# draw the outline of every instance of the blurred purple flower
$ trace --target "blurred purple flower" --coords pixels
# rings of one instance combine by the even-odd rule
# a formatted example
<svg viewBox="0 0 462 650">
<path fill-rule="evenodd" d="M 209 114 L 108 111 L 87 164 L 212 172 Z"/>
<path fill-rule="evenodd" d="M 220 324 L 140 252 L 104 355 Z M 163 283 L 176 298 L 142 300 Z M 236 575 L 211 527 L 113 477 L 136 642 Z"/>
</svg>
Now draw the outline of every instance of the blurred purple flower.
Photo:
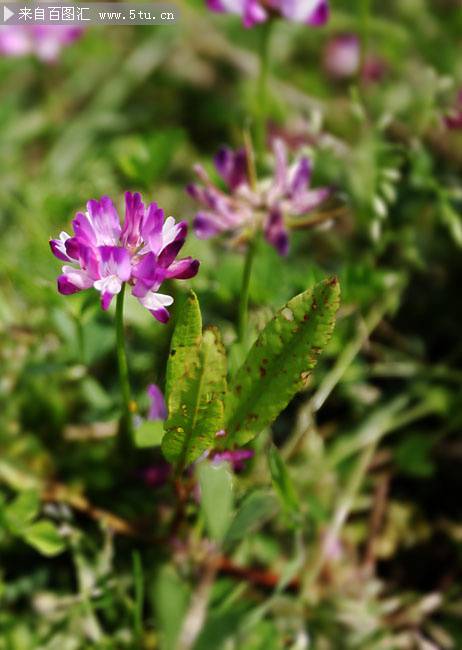
<svg viewBox="0 0 462 650">
<path fill-rule="evenodd" d="M 373 83 L 382 81 L 387 73 L 389 68 L 386 61 L 382 58 L 374 54 L 370 54 L 366 56 L 361 73 L 361 75 L 365 82 Z"/>
<path fill-rule="evenodd" d="M 444 123 L 447 128 L 451 130 L 458 130 L 462 129 L 462 90 L 459 90 L 454 108 L 450 112 L 444 116 Z"/>
<path fill-rule="evenodd" d="M 72 223 L 74 232 L 72 236 L 63 231 L 59 238 L 50 240 L 51 251 L 59 259 L 67 263 L 62 268 L 62 275 L 58 277 L 58 291 L 65 296 L 92 287 L 101 293 L 101 305 L 104 310 L 108 308 L 114 296 L 120 292 L 123 284 L 128 282 L 132 287 L 132 293 L 152 314 L 159 321 L 165 323 L 169 318 L 167 307 L 173 303 L 173 297 L 157 292 L 165 279 L 185 279 L 193 277 L 198 272 L 199 262 L 191 258 L 175 259 L 185 241 L 188 226 L 184 220 L 177 224 L 172 216 L 164 220 L 164 212 L 154 203 L 144 206 L 140 194 L 127 192 L 125 196 L 125 220 L 123 226 L 111 199 L 107 197 L 88 201 L 86 214 L 78 212 Z"/>
<path fill-rule="evenodd" d="M 360 40 L 355 34 L 347 33 L 334 36 L 327 43 L 324 53 L 323 62 L 326 72 L 333 78 L 338 79 L 349 78 L 357 74 L 360 64 Z"/>
<path fill-rule="evenodd" d="M 266 21 L 272 17 L 279 16 L 291 21 L 306 24 L 315 27 L 324 25 L 329 17 L 329 0 L 206 0 L 209 9 L 216 12 L 237 14 L 242 17 L 244 26 L 248 28 Z"/>
<path fill-rule="evenodd" d="M 23 25 L 5 25 L 0 27 L 0 54 L 5 56 L 14 57 L 20 57 L 33 54 L 42 61 L 48 63 L 52 63 L 57 60 L 62 49 L 82 36 L 83 30 L 77 27 L 62 25 L 39 25 L 25 24 Z"/>
<path fill-rule="evenodd" d="M 245 467 L 245 462 L 254 456 L 254 451 L 250 449 L 237 449 L 235 450 L 216 451 L 211 453 L 210 458 L 213 463 L 229 462 L 235 472 L 241 472 Z"/>
<path fill-rule="evenodd" d="M 164 397 L 162 392 L 159 387 L 155 384 L 150 384 L 147 390 L 150 401 L 150 407 L 147 418 L 149 420 L 165 420 L 167 417 L 167 410 Z"/>
<path fill-rule="evenodd" d="M 310 190 L 312 170 L 311 160 L 305 156 L 298 157 L 292 165 L 288 164 L 286 144 L 280 139 L 274 139 L 273 144 L 274 169 L 272 178 L 261 179 L 254 187 L 249 180 L 247 158 L 244 150 L 234 151 L 228 148 L 221 149 L 215 158 L 215 167 L 228 188 L 226 193 L 213 183 L 202 165 L 195 165 L 195 172 L 202 184 L 191 184 L 186 188 L 191 197 L 204 206 L 205 210 L 200 211 L 196 214 L 193 225 L 196 235 L 203 240 L 222 233 L 232 233 L 238 237 L 261 225 L 267 241 L 283 256 L 287 255 L 289 250 L 289 241 L 285 218 L 291 216 L 301 216 L 318 207 L 330 194 L 330 189 L 325 187 Z"/>
<path fill-rule="evenodd" d="M 324 51 L 323 62 L 324 68 L 329 76 L 335 79 L 348 79 L 358 74 L 361 64 L 361 46 L 359 37 L 353 33 L 342 33 L 330 38 Z M 373 54 L 367 54 L 361 68 L 361 78 L 366 82 L 371 83 L 381 81 L 385 74 L 387 69 L 386 62 L 381 58 Z"/>
<path fill-rule="evenodd" d="M 166 483 L 171 473 L 172 467 L 167 461 L 161 459 L 154 464 L 142 470 L 142 477 L 144 481 L 149 487 L 154 488 L 160 487 Z"/>
</svg>

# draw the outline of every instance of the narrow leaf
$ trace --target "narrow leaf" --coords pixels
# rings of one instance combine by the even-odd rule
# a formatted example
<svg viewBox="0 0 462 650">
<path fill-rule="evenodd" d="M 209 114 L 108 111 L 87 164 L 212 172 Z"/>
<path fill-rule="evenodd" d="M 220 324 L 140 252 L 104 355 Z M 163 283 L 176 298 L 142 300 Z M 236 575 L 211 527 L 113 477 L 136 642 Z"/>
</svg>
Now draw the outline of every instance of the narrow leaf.
<svg viewBox="0 0 462 650">
<path fill-rule="evenodd" d="M 287 405 L 296 393 L 306 387 L 312 371 L 320 354 L 331 336 L 339 303 L 339 286 L 336 278 L 331 278 L 300 294 L 287 303 L 266 326 L 249 352 L 246 360 L 237 373 L 230 388 L 226 408 L 226 428 L 229 442 L 242 446 L 252 439 L 274 420 Z"/>
<path fill-rule="evenodd" d="M 169 462 L 175 463 L 182 468 L 195 460 L 206 450 L 213 446 L 215 433 L 223 428 L 224 410 L 223 400 L 226 389 L 226 355 L 217 329 L 209 329 L 201 337 L 201 321 L 199 305 L 196 296 L 191 293 L 185 308 L 181 314 L 173 336 L 169 362 L 167 372 L 167 388 L 169 416 L 165 426 L 165 435 L 162 441 L 162 451 Z"/>
<path fill-rule="evenodd" d="M 151 591 L 151 595 L 152 605 L 156 615 L 156 626 L 159 630 L 160 646 L 163 650 L 175 650 L 178 648 L 177 641 L 182 624 L 191 596 L 190 588 L 185 578 L 180 577 L 172 565 L 162 564 Z"/>
<path fill-rule="evenodd" d="M 200 309 L 197 297 L 191 290 L 180 311 L 171 342 L 169 361 L 167 366 L 166 383 L 166 395 L 169 413 L 179 409 L 183 399 L 183 394 L 188 392 L 188 385 L 195 373 L 199 362 L 199 352 L 202 336 L 202 323 Z"/>
<path fill-rule="evenodd" d="M 207 461 L 199 464 L 197 469 L 200 488 L 201 490 L 201 508 L 204 514 L 206 524 L 210 537 L 218 543 L 222 541 L 229 527 L 233 512 L 233 489 L 232 478 L 228 463 L 224 462 L 216 465 Z"/>
</svg>

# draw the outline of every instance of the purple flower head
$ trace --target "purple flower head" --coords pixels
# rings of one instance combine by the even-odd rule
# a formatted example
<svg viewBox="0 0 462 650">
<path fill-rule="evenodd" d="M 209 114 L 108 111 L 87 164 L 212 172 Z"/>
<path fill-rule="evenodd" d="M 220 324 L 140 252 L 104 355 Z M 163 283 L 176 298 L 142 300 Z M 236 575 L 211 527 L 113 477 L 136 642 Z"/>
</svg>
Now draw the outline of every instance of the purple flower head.
<svg viewBox="0 0 462 650">
<path fill-rule="evenodd" d="M 330 194 L 329 188 L 310 189 L 312 170 L 311 160 L 305 156 L 299 156 L 292 164 L 288 163 L 286 146 L 282 140 L 276 138 L 273 142 L 273 175 L 252 185 L 249 179 L 245 152 L 241 150 L 235 152 L 226 148 L 222 149 L 215 158 L 215 166 L 226 187 L 226 192 L 214 184 L 202 166 L 196 164 L 195 171 L 201 183 L 188 185 L 187 190 L 191 197 L 203 207 L 196 215 L 193 224 L 196 236 L 202 239 L 207 239 L 223 233 L 228 233 L 236 236 L 239 242 L 242 235 L 259 227 L 263 230 L 267 241 L 284 257 L 289 251 L 289 241 L 286 219 L 288 217 L 305 215 L 320 205 Z"/>
<path fill-rule="evenodd" d="M 210 10 L 221 13 L 230 13 L 240 15 L 244 25 L 247 29 L 265 21 L 274 16 L 279 16 L 291 21 L 306 24 L 315 27 L 324 25 L 329 17 L 329 0 L 206 0 L 207 5 Z"/>
<path fill-rule="evenodd" d="M 167 410 L 164 397 L 159 387 L 155 384 L 149 385 L 147 390 L 150 401 L 150 408 L 148 414 L 148 420 L 165 420 L 167 417 Z"/>
<path fill-rule="evenodd" d="M 12 57 L 20 57 L 32 54 L 45 63 L 53 63 L 57 60 L 62 49 L 76 40 L 82 35 L 83 31 L 81 28 L 63 25 L 39 25 L 25 24 L 23 25 L 7 25 L 0 27 L 0 55 Z"/>
<path fill-rule="evenodd" d="M 173 297 L 159 292 L 162 283 L 167 279 L 187 279 L 197 274 L 199 262 L 191 258 L 175 259 L 184 244 L 187 232 L 187 224 L 183 221 L 176 223 L 173 217 L 164 218 L 164 213 L 155 203 L 145 206 L 140 195 L 127 192 L 125 196 L 125 219 L 122 226 L 117 210 L 109 197 L 88 201 L 86 213 L 77 213 L 72 223 L 74 232 L 72 236 L 62 231 L 59 238 L 50 240 L 50 246 L 53 253 L 60 260 L 66 262 L 58 279 L 58 291 L 66 296 L 92 287 L 100 292 L 102 309 L 107 310 L 113 298 L 119 293 L 124 283 L 128 283 L 132 288 L 132 294 L 161 322 L 167 322 L 169 318 L 167 307 L 173 303 Z"/>
</svg>

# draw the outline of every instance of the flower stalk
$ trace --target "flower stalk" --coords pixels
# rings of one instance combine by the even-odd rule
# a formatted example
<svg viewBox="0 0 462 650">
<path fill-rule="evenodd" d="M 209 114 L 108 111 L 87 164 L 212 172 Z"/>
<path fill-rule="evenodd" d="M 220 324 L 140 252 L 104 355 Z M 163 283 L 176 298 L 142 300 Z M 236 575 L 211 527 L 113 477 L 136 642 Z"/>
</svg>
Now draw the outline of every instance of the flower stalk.
<svg viewBox="0 0 462 650">
<path fill-rule="evenodd" d="M 123 402 L 124 414 L 123 419 L 126 431 L 130 439 L 132 439 L 133 431 L 133 414 L 136 410 L 136 405 L 132 399 L 125 342 L 123 316 L 125 288 L 125 283 L 123 283 L 121 290 L 117 296 L 116 307 L 116 343 L 120 385 Z"/>
<path fill-rule="evenodd" d="M 273 21 L 271 20 L 261 25 L 259 56 L 259 61 L 260 67 L 257 85 L 257 110 L 256 133 L 257 163 L 261 165 L 266 143 L 266 127 L 268 112 L 268 84 L 270 65 L 270 44 L 272 27 Z"/>
<path fill-rule="evenodd" d="M 257 237 L 255 234 L 253 238 L 249 243 L 246 254 L 243 273 L 239 306 L 238 331 L 238 340 L 242 343 L 245 339 L 247 330 L 248 316 L 248 310 L 250 287 L 251 274 L 257 246 Z"/>
</svg>

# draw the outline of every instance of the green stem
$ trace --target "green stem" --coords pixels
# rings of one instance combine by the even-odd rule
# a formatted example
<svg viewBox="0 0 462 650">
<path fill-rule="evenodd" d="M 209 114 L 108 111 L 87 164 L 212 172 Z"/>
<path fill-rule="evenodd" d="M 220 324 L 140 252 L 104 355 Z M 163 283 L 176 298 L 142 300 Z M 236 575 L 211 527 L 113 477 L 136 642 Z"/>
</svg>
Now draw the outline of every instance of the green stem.
<svg viewBox="0 0 462 650">
<path fill-rule="evenodd" d="M 124 407 L 124 417 L 127 432 L 131 438 L 133 431 L 133 424 L 132 420 L 133 406 L 129 379 L 127 358 L 125 344 L 123 317 L 124 300 L 125 290 L 125 282 L 121 290 L 117 296 L 116 311 L 116 337 L 117 353 L 119 372 L 119 378 Z"/>
<path fill-rule="evenodd" d="M 242 343 L 246 335 L 248 318 L 248 309 L 250 286 L 250 282 L 253 263 L 257 246 L 257 238 L 255 235 L 248 245 L 245 261 L 242 279 L 239 308 L 238 335 L 238 340 Z"/>
<path fill-rule="evenodd" d="M 259 50 L 260 68 L 257 86 L 256 135 L 256 162 L 253 158 L 253 152 L 249 136 L 247 135 L 246 147 L 248 155 L 249 171 L 252 189 L 255 189 L 257 175 L 255 167 L 255 161 L 260 167 L 264 155 L 266 140 L 267 100 L 267 94 L 269 66 L 269 46 L 272 22 L 271 20 L 260 26 L 260 45 Z M 243 273 L 239 307 L 238 334 L 238 340 L 242 343 L 245 337 L 247 328 L 250 281 L 257 243 L 257 235 L 254 234 L 248 245 Z"/>
<path fill-rule="evenodd" d="M 257 105 L 256 140 L 257 160 L 260 165 L 265 150 L 266 138 L 266 128 L 268 105 L 268 79 L 269 75 L 270 59 L 269 55 L 270 51 L 269 45 L 272 26 L 272 19 L 261 25 L 259 55 L 260 67 L 257 85 Z"/>
<path fill-rule="evenodd" d="M 361 75 L 365 62 L 368 48 L 369 34 L 369 23 L 372 0 L 360 0 L 359 7 L 359 29 L 361 36 L 360 59 L 360 64 L 358 72 L 359 78 L 361 82 Z"/>
</svg>

